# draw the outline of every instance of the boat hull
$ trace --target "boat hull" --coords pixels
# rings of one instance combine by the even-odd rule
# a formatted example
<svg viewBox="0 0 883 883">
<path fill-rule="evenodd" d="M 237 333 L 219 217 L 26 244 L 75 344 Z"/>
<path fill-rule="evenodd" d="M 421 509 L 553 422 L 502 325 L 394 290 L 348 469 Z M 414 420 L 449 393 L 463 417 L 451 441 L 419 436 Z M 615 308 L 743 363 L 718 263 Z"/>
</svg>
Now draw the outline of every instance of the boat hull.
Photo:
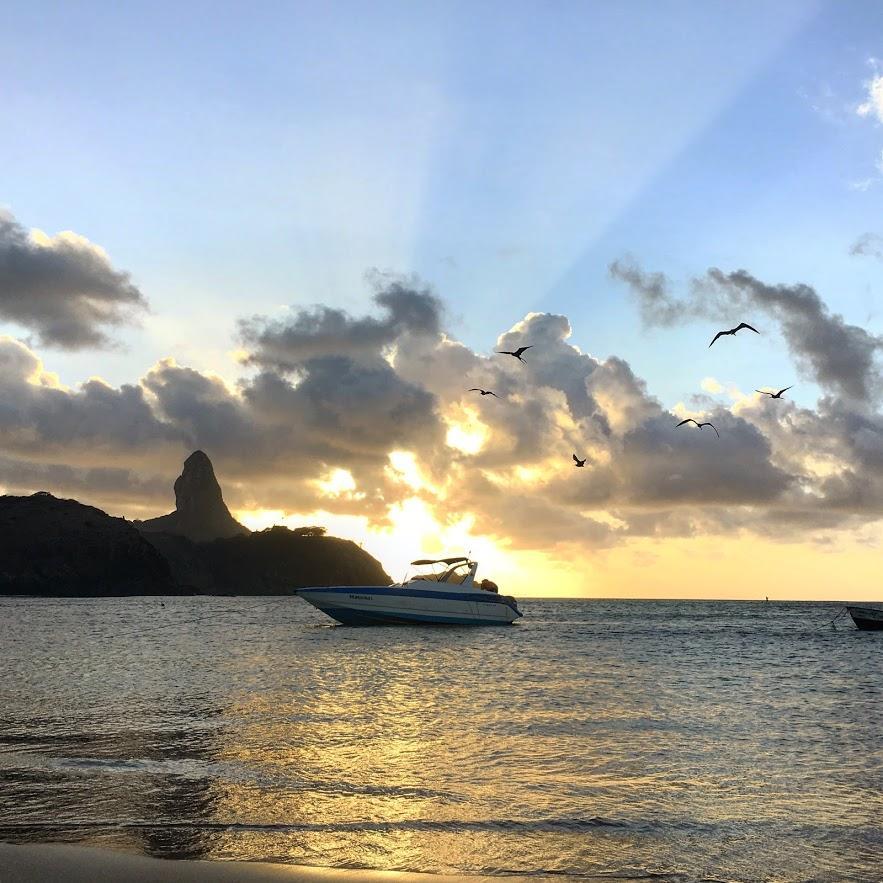
<svg viewBox="0 0 883 883">
<path fill-rule="evenodd" d="M 344 625 L 362 626 L 369 625 L 425 625 L 480 626 L 507 625 L 522 615 L 515 604 L 514 600 L 484 592 L 452 592 L 402 589 L 381 587 L 317 587 L 297 590 L 298 595 L 321 611 Z"/>
<path fill-rule="evenodd" d="M 854 607 L 848 606 L 847 609 L 855 624 L 858 629 L 863 630 L 883 631 L 883 610 L 872 608 Z"/>
</svg>

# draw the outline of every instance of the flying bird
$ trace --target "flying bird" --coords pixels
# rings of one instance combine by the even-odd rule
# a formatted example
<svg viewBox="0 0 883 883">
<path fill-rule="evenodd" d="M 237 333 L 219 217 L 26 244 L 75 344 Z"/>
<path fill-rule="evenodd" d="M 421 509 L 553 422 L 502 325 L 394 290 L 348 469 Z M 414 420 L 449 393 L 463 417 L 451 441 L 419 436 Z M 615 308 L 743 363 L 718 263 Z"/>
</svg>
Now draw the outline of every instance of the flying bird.
<svg viewBox="0 0 883 883">
<path fill-rule="evenodd" d="M 483 396 L 489 395 L 493 395 L 495 397 L 499 397 L 492 391 L 486 390 L 479 388 L 471 388 L 467 391 L 478 391 Z"/>
<path fill-rule="evenodd" d="M 717 332 L 709 345 L 709 349 L 714 344 L 716 340 L 722 336 L 729 335 L 734 335 L 743 328 L 748 329 L 756 333 L 760 333 L 753 327 L 746 323 L 742 322 L 736 327 L 732 329 Z"/>
<path fill-rule="evenodd" d="M 712 423 L 708 422 L 698 422 L 691 418 L 687 418 L 676 425 L 678 427 L 691 422 L 695 424 L 700 430 L 704 426 L 710 426 L 715 432 L 719 438 L 719 433 Z"/>
<path fill-rule="evenodd" d="M 586 459 L 587 458 L 579 459 L 574 452 L 572 456 L 576 467 L 579 468 L 585 467 Z"/>
<path fill-rule="evenodd" d="M 522 355 L 527 349 L 532 348 L 533 344 L 528 346 L 520 347 L 515 351 L 495 351 L 499 354 L 507 354 L 514 357 L 520 361 L 524 362 Z"/>
<path fill-rule="evenodd" d="M 759 390 L 755 391 L 763 395 L 766 395 L 773 399 L 779 399 L 782 397 L 783 393 L 792 388 L 793 388 L 793 385 L 780 390 L 775 394 L 770 392 Z"/>
</svg>

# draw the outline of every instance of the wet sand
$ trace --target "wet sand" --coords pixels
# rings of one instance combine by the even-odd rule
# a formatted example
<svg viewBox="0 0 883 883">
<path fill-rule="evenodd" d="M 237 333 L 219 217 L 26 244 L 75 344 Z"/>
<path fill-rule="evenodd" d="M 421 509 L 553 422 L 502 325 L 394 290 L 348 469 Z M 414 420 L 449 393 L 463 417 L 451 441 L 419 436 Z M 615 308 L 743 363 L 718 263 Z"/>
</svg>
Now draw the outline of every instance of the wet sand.
<svg viewBox="0 0 883 883">
<path fill-rule="evenodd" d="M 231 862 L 158 859 L 111 850 L 64 844 L 31 844 L 15 845 L 0 843 L 0 883 L 43 883 L 50 880 L 64 883 L 200 883 L 300 883 L 443 883 L 486 883 L 490 880 L 506 883 L 526 883 L 528 877 L 486 877 L 435 875 L 388 871 L 342 870 L 256 862 Z"/>
</svg>

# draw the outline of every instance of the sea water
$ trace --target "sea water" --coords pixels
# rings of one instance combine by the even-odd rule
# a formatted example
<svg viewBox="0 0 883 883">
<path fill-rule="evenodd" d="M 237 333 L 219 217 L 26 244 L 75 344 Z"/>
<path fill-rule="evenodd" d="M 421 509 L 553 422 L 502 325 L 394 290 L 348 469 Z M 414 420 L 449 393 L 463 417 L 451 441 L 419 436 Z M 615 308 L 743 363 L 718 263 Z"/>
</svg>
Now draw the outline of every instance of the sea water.
<svg viewBox="0 0 883 883">
<path fill-rule="evenodd" d="M 337 627 L 298 598 L 0 599 L 0 840 L 81 842 L 177 858 L 246 859 L 330 866 L 438 872 L 667 880 L 883 880 L 883 633 L 859 633 L 845 617 L 830 625 L 841 604 L 656 601 L 523 600 L 524 620 L 502 628 Z"/>
</svg>

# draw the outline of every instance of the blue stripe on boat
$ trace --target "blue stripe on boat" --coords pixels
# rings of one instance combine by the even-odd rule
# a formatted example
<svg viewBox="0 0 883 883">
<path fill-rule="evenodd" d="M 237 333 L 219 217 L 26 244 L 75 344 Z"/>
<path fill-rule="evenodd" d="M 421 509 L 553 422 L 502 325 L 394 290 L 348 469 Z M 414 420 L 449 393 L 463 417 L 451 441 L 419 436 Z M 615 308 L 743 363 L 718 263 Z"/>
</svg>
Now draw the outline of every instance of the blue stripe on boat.
<svg viewBox="0 0 883 883">
<path fill-rule="evenodd" d="M 480 603 L 492 603 L 503 604 L 517 611 L 517 607 L 502 596 L 487 592 L 448 592 L 422 589 L 412 590 L 372 586 L 338 586 L 330 587 L 313 586 L 297 589 L 298 593 L 309 591 L 342 594 L 357 593 L 361 592 L 385 596 L 420 598 L 434 598 L 450 600 L 457 600 Z"/>
<path fill-rule="evenodd" d="M 484 618 L 480 619 L 463 617 L 459 618 L 430 615 L 410 614 L 397 615 L 382 613 L 373 613 L 344 608 L 322 606 L 316 608 L 344 625 L 377 625 L 426 624 L 478 626 L 511 625 L 505 621 L 495 621 Z"/>
</svg>

